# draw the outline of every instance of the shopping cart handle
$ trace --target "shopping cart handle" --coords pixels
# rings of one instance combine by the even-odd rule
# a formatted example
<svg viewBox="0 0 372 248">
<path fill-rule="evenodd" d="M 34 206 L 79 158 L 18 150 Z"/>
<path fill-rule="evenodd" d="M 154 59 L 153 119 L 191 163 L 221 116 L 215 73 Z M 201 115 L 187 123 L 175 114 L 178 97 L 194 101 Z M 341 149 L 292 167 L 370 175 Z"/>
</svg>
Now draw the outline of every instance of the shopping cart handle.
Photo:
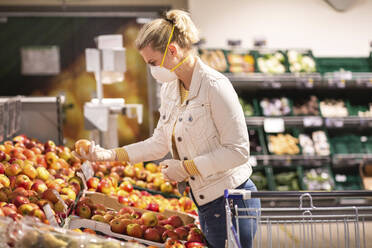
<svg viewBox="0 0 372 248">
<path fill-rule="evenodd" d="M 242 189 L 225 189 L 224 193 L 224 197 L 227 199 L 241 199 L 246 200 L 251 198 L 251 191 Z"/>
</svg>

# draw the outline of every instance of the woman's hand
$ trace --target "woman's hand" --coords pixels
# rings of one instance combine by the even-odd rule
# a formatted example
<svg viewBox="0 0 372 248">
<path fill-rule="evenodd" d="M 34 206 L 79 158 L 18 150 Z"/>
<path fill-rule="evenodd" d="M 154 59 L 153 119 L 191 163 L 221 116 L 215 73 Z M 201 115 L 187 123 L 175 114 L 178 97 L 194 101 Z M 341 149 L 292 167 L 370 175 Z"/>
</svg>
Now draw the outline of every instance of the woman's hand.
<svg viewBox="0 0 372 248">
<path fill-rule="evenodd" d="M 82 159 L 92 161 L 115 161 L 116 159 L 116 152 L 113 150 L 109 150 L 102 148 L 98 145 L 95 145 L 95 141 L 91 141 L 90 143 L 88 152 L 87 152 L 82 148 L 81 147 L 79 151 L 74 151 L 73 154 L 79 158 Z"/>
<path fill-rule="evenodd" d="M 170 159 L 168 160 L 164 160 L 164 161 L 160 163 L 161 169 L 161 171 L 166 179 L 174 181 L 181 182 L 188 178 L 189 176 L 183 165 L 183 162 L 179 160 Z"/>
</svg>

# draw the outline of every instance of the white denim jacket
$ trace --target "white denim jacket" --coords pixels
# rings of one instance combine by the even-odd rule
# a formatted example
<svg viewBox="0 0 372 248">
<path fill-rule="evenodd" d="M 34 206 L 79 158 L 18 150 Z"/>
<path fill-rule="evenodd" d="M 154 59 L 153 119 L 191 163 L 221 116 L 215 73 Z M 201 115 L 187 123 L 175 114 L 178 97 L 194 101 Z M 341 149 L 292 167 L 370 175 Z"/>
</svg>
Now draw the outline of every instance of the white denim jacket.
<svg viewBox="0 0 372 248">
<path fill-rule="evenodd" d="M 192 176 L 189 180 L 197 205 L 203 205 L 223 195 L 224 189 L 236 188 L 250 177 L 252 169 L 248 162 L 249 156 L 249 139 L 244 114 L 236 93 L 230 81 L 222 74 L 206 65 L 198 58 L 195 66 L 187 99 L 181 105 L 179 84 L 177 80 L 171 83 L 163 83 L 161 91 L 160 119 L 152 137 L 144 141 L 125 146 L 131 163 L 162 159 L 168 152 L 172 152 L 172 133 L 174 125 L 178 122 L 175 128 L 175 134 L 177 149 L 181 160 L 193 160 L 201 176 Z"/>
</svg>

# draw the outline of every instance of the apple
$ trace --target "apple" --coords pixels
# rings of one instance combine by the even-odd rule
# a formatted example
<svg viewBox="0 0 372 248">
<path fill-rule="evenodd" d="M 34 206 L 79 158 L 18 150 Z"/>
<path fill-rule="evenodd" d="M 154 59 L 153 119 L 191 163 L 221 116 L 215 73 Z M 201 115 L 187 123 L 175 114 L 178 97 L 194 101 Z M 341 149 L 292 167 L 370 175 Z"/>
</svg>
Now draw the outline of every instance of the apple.
<svg viewBox="0 0 372 248">
<path fill-rule="evenodd" d="M 0 182 L 4 187 L 8 187 L 10 186 L 10 182 L 9 178 L 5 175 L 4 174 L 0 174 Z"/>
<path fill-rule="evenodd" d="M 15 212 L 17 211 L 12 208 L 7 206 L 3 206 L 5 207 L 2 207 L 2 209 L 4 213 L 5 216 L 8 216 L 13 213 L 17 213 Z"/>
<path fill-rule="evenodd" d="M 152 212 L 146 212 L 142 214 L 141 218 L 146 226 L 153 227 L 157 225 L 158 224 L 158 220 L 156 214 Z"/>
<path fill-rule="evenodd" d="M 139 224 L 129 224 L 127 227 L 127 234 L 130 236 L 138 238 L 142 238 L 143 234 L 143 231 Z"/>
<path fill-rule="evenodd" d="M 0 174 L 4 174 L 5 172 L 5 167 L 3 163 L 0 163 Z M 4 152 L 0 151 L 0 158 L 1 156 L 1 152 L 5 154 Z M 0 161 L 2 161 L 1 158 Z"/>
<path fill-rule="evenodd" d="M 173 232 L 174 228 L 173 226 L 169 224 L 165 224 L 164 227 L 165 228 L 168 230 L 172 230 Z"/>
<path fill-rule="evenodd" d="M 177 233 L 178 236 L 180 240 L 187 240 L 188 233 L 189 233 L 187 229 L 183 227 L 179 227 L 175 229 L 174 232 Z"/>
<path fill-rule="evenodd" d="M 47 168 L 47 163 L 44 155 L 40 154 L 39 153 L 36 157 L 36 167 L 42 167 Z M 38 153 L 35 150 L 33 151 L 36 153 Z M 39 148 L 34 148 L 37 149 Z"/>
<path fill-rule="evenodd" d="M 72 157 L 72 156 L 70 152 L 66 151 L 63 151 L 59 153 L 58 156 L 62 159 L 69 163 L 70 161 L 71 163 Z"/>
<path fill-rule="evenodd" d="M 8 196 L 4 191 L 0 190 L 0 202 L 7 202 L 8 200 Z M 0 188 L 3 189 L 5 188 Z"/>
<path fill-rule="evenodd" d="M 186 248 L 207 248 L 207 245 L 203 243 L 199 242 L 186 242 L 185 245 Z"/>
<path fill-rule="evenodd" d="M 43 192 L 42 197 L 44 199 L 48 200 L 53 203 L 53 205 L 59 201 L 56 195 L 59 193 L 57 192 L 53 189 L 48 188 L 47 190 Z"/>
<path fill-rule="evenodd" d="M 110 194 L 115 192 L 115 190 L 113 186 L 112 181 L 107 178 L 103 178 L 99 183 L 97 189 L 98 192 L 101 192 L 105 194 Z"/>
<path fill-rule="evenodd" d="M 38 218 L 42 221 L 45 221 L 46 219 L 45 213 L 40 209 L 38 208 L 34 208 L 30 213 L 30 215 Z"/>
<path fill-rule="evenodd" d="M 161 240 L 161 236 L 157 229 L 153 228 L 147 228 L 145 232 L 144 233 L 144 237 L 147 241 L 148 240 L 156 242 L 160 242 Z"/>
<path fill-rule="evenodd" d="M 32 182 L 28 176 L 21 174 L 16 177 L 15 186 L 16 187 L 22 187 L 26 189 L 27 190 L 31 189 L 32 183 Z"/>
<path fill-rule="evenodd" d="M 109 213 L 105 213 L 107 214 L 103 215 L 103 217 L 106 223 L 110 223 L 110 222 L 114 217 L 115 215 Z"/>
<path fill-rule="evenodd" d="M 176 240 L 179 240 L 179 238 L 177 234 L 178 233 L 174 233 L 176 232 L 170 230 L 166 230 L 162 235 L 162 239 L 164 242 L 169 238 Z"/>
<path fill-rule="evenodd" d="M 22 172 L 26 175 L 31 179 L 35 179 L 36 178 L 38 174 L 36 169 L 35 168 L 32 164 L 31 164 L 28 163 L 24 165 L 23 170 Z"/>
<path fill-rule="evenodd" d="M 81 204 L 77 206 L 76 210 L 76 214 L 81 217 L 84 218 L 88 219 L 91 218 L 92 214 L 91 208 L 87 205 L 85 204 Z"/>
<path fill-rule="evenodd" d="M 70 188 L 74 191 L 77 196 L 81 190 L 81 188 L 80 184 L 76 183 L 77 182 L 72 182 L 71 184 L 70 182 L 69 188 Z"/>
<path fill-rule="evenodd" d="M 32 150 L 26 149 L 23 151 L 23 155 L 25 155 L 27 159 L 32 161 L 36 161 L 36 155 Z"/>
<path fill-rule="evenodd" d="M 9 166 L 5 168 L 5 174 L 8 176 L 15 176 L 19 174 L 22 170 L 19 164 L 15 163 L 14 163 Z"/>
<path fill-rule="evenodd" d="M 38 167 L 36 168 L 37 174 L 37 178 L 42 179 L 40 180 L 46 181 L 50 178 L 50 174 L 46 168 L 42 167 Z"/>
<path fill-rule="evenodd" d="M 159 204 L 152 202 L 148 204 L 147 209 L 148 210 L 156 212 L 159 212 Z"/>
<path fill-rule="evenodd" d="M 187 241 L 192 242 L 200 242 L 202 243 L 204 239 L 203 236 L 203 235 L 200 229 L 196 228 L 192 228 L 189 232 L 189 233 L 187 237 Z"/>
<path fill-rule="evenodd" d="M 127 225 L 131 224 L 131 223 L 123 219 L 116 218 L 116 219 L 111 220 L 109 224 L 110 224 L 111 230 L 113 232 L 121 234 L 125 234 L 125 233 L 127 226 Z"/>
<path fill-rule="evenodd" d="M 170 182 L 165 182 L 161 184 L 160 187 L 161 192 L 166 193 L 172 193 L 173 191 L 173 187 Z"/>
<path fill-rule="evenodd" d="M 91 144 L 92 143 L 88 140 L 84 139 L 82 139 L 78 140 L 75 144 L 75 150 L 80 156 L 81 154 L 79 153 L 83 150 L 85 153 L 89 153 L 89 148 Z"/>
<path fill-rule="evenodd" d="M 120 184 L 119 188 L 124 190 L 130 193 L 131 192 L 133 191 L 133 186 L 130 182 L 126 181 L 124 181 Z"/>
<path fill-rule="evenodd" d="M 16 176 L 9 176 L 8 179 L 9 177 L 10 184 L 10 188 L 14 189 L 16 186 Z"/>
<path fill-rule="evenodd" d="M 135 171 L 133 166 L 129 165 L 125 167 L 124 172 L 124 173 L 126 177 L 131 177 L 132 179 L 135 175 Z"/>
<path fill-rule="evenodd" d="M 13 201 L 13 204 L 17 206 L 18 207 L 22 206 L 21 205 L 30 203 L 29 199 L 23 196 L 19 196 L 21 195 L 17 196 L 13 199 L 12 203 Z"/>
<path fill-rule="evenodd" d="M 183 196 L 183 198 L 182 196 L 179 200 L 179 204 L 183 209 L 185 211 L 192 209 L 193 204 L 192 200 L 188 197 Z"/>
<path fill-rule="evenodd" d="M 145 165 L 145 169 L 151 172 L 151 173 L 155 173 L 158 172 L 158 166 L 156 164 L 152 163 L 148 163 Z"/>
<path fill-rule="evenodd" d="M 27 215 L 29 215 L 32 211 L 33 210 L 36 208 L 29 203 L 25 203 L 27 204 L 23 204 L 19 206 L 18 211 L 18 212 L 24 216 Z"/>
<path fill-rule="evenodd" d="M 44 148 L 47 149 L 52 149 L 50 148 L 55 149 L 56 147 L 56 146 L 54 142 L 50 140 L 48 140 L 48 141 L 44 143 Z"/>
<path fill-rule="evenodd" d="M 45 155 L 45 158 L 48 165 L 52 165 L 52 164 L 57 162 L 58 161 L 58 157 L 55 153 L 50 151 L 51 152 L 47 152 Z"/>
<path fill-rule="evenodd" d="M 101 215 L 93 215 L 91 219 L 95 221 L 102 222 L 104 223 L 105 221 L 104 217 Z"/>
<path fill-rule="evenodd" d="M 87 187 L 90 189 L 96 189 L 98 188 L 99 180 L 97 177 L 92 177 L 88 179 L 87 182 Z"/>
<path fill-rule="evenodd" d="M 172 216 L 171 216 L 166 220 L 168 220 L 168 224 L 172 225 L 175 228 L 185 225 L 184 224 L 182 220 L 179 216 L 175 215 Z"/>
<path fill-rule="evenodd" d="M 124 177 L 125 173 L 124 175 L 125 166 L 121 165 L 117 166 L 116 166 L 111 169 L 111 172 L 113 172 L 117 173 L 120 177 Z"/>
<path fill-rule="evenodd" d="M 62 188 L 61 193 L 62 194 L 64 194 L 68 196 L 68 198 L 72 199 L 73 200 L 77 199 L 76 198 L 76 194 L 75 191 L 70 188 Z"/>
<path fill-rule="evenodd" d="M 157 217 L 159 222 L 166 219 L 166 217 L 162 214 L 158 214 Z"/>
<path fill-rule="evenodd" d="M 155 226 L 154 228 L 158 230 L 159 234 L 161 235 L 167 230 L 169 230 L 163 226 L 159 225 Z"/>
<path fill-rule="evenodd" d="M 35 191 L 39 194 L 41 194 L 48 189 L 48 188 L 44 181 L 40 180 L 41 179 L 36 179 L 32 185 L 31 189 Z"/>
<path fill-rule="evenodd" d="M 5 152 L 0 150 L 0 161 L 4 161 L 6 158 L 6 153 Z"/>
</svg>

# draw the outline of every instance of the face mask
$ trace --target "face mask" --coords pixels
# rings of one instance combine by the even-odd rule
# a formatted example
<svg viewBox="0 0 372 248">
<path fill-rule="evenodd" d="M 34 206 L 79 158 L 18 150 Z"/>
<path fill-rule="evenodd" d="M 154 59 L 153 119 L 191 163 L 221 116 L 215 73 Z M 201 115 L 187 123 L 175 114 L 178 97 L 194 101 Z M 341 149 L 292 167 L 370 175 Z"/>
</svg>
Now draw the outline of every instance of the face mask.
<svg viewBox="0 0 372 248">
<path fill-rule="evenodd" d="M 152 75 L 158 82 L 163 83 L 168 83 L 176 80 L 177 78 L 177 76 L 174 71 L 176 69 L 185 62 L 188 57 L 188 56 L 179 63 L 174 67 L 170 70 L 163 67 L 164 60 L 167 53 L 168 47 L 170 43 L 174 30 L 175 26 L 173 26 L 164 55 L 163 56 L 160 66 L 151 66 L 150 64 L 150 70 Z"/>
</svg>

